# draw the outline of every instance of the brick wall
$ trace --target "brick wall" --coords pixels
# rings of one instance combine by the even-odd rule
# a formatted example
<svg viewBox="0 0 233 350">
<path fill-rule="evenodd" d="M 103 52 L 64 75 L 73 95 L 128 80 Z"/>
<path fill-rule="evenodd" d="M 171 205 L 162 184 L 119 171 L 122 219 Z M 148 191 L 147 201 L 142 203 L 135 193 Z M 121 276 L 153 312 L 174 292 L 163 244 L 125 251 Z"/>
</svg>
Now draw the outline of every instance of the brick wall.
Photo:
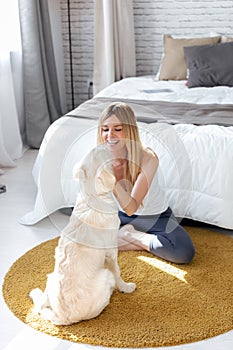
<svg viewBox="0 0 233 350">
<path fill-rule="evenodd" d="M 76 106 L 88 99 L 88 81 L 92 80 L 93 70 L 93 62 L 94 18 L 94 0 L 70 0 L 71 28 L 72 52 L 72 63 L 74 82 L 74 94 L 75 106 Z M 72 110 L 71 80 L 70 75 L 70 53 L 69 38 L 67 0 L 60 0 L 61 11 L 62 31 L 64 54 L 64 64 L 67 100 L 67 106 L 68 110 Z"/>
<path fill-rule="evenodd" d="M 163 48 L 163 33 L 176 35 L 180 37 L 185 36 L 208 36 L 213 33 L 233 34 L 233 1 L 223 1 L 219 0 L 207 1 L 194 1 L 180 0 L 176 1 L 172 0 L 155 1 L 143 0 L 134 0 L 135 31 L 136 43 L 137 75 L 152 74 L 158 70 L 161 59 Z"/>
<path fill-rule="evenodd" d="M 217 33 L 233 36 L 233 0 L 215 0 L 211 1 L 207 0 L 202 1 L 182 0 L 133 0 L 135 29 L 136 51 L 136 59 L 137 75 L 155 74 L 158 70 L 162 55 L 163 39 L 163 33 L 176 35 L 180 37 L 185 36 L 209 36 L 210 34 Z M 88 99 L 88 81 L 92 80 L 93 66 L 93 46 L 94 24 L 94 0 L 70 0 L 72 27 L 71 25 L 72 35 L 73 69 L 74 80 L 75 106 Z M 60 0 L 62 19 L 62 27 L 65 65 L 65 73 L 68 109 L 72 109 L 71 96 L 69 48 L 68 36 L 67 13 L 67 0 Z"/>
</svg>

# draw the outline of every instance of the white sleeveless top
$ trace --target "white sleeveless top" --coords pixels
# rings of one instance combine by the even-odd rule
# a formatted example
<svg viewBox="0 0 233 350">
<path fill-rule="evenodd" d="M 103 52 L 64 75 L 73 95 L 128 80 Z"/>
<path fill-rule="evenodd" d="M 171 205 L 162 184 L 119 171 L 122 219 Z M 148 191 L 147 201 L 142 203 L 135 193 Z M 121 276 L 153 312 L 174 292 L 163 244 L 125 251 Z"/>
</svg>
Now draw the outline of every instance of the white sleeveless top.
<svg viewBox="0 0 233 350">
<path fill-rule="evenodd" d="M 161 187 L 159 181 L 159 168 L 158 168 L 150 186 L 148 192 L 143 201 L 143 206 L 140 206 L 138 209 L 134 214 L 137 215 L 152 215 L 159 214 L 167 210 L 168 206 L 168 202 L 164 191 Z M 120 211 L 125 212 L 121 207 L 117 200 L 116 200 L 118 207 Z"/>
</svg>

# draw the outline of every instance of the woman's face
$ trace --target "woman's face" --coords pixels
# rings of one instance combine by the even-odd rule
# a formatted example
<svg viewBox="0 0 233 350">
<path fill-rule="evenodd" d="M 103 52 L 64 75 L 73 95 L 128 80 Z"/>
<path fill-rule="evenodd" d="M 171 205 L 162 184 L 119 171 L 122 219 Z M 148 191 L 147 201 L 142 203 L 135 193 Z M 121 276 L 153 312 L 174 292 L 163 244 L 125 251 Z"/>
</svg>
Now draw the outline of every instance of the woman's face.
<svg viewBox="0 0 233 350">
<path fill-rule="evenodd" d="M 101 132 L 102 138 L 104 143 L 106 143 L 112 152 L 121 150 L 121 149 L 125 147 L 125 134 L 124 130 L 123 125 L 116 116 L 117 115 L 111 114 L 105 121 L 102 126 Z"/>
</svg>

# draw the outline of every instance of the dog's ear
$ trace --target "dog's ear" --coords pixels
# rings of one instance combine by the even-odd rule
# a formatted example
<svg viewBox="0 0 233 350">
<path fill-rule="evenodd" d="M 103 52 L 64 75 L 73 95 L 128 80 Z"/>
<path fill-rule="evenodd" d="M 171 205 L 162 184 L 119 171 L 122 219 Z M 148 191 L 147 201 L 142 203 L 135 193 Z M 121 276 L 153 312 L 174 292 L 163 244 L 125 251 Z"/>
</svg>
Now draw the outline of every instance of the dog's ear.
<svg viewBox="0 0 233 350">
<path fill-rule="evenodd" d="M 73 170 L 73 178 L 76 179 L 77 179 L 84 182 L 85 181 L 87 177 L 85 168 L 83 167 L 85 166 L 80 166 L 80 164 L 79 164 L 75 165 L 75 166 Z"/>
<path fill-rule="evenodd" d="M 104 192 L 112 191 L 114 188 L 116 180 L 115 177 L 112 172 L 108 167 L 104 167 L 97 171 L 97 173 L 95 179 L 95 186 L 97 193 Z"/>
</svg>

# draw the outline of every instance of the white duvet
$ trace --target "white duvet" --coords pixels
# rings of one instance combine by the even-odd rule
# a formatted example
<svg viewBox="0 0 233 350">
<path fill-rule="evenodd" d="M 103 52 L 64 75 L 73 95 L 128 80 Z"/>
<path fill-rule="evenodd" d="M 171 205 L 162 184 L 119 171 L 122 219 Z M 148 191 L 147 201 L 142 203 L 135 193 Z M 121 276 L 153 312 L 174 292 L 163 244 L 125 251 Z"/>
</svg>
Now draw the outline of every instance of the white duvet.
<svg viewBox="0 0 233 350">
<path fill-rule="evenodd" d="M 145 145 L 151 147 L 158 154 L 160 161 L 159 179 L 167 194 L 169 204 L 177 216 L 183 218 L 189 218 L 226 228 L 233 229 L 233 127 L 227 127 L 214 125 L 198 126 L 187 124 L 170 125 L 160 123 L 148 124 L 138 123 L 142 140 Z M 72 177 L 73 167 L 87 151 L 96 145 L 97 121 L 70 117 L 62 117 L 50 126 L 45 136 L 32 172 L 38 188 L 34 209 L 22 218 L 20 222 L 28 225 L 33 224 L 61 208 L 74 206 L 79 184 Z M 150 100 L 154 92 L 144 92 L 140 94 L 141 90 L 150 90 L 155 87 L 148 82 L 155 83 L 151 77 L 144 78 L 129 78 L 113 85 L 98 94 L 99 97 L 120 97 L 125 90 L 124 98 L 135 98 L 135 93 L 143 99 L 147 96 Z M 179 102 L 200 102 L 204 100 L 203 91 L 198 94 L 198 89 L 189 89 L 190 94 L 195 95 L 196 100 L 186 100 L 190 98 L 184 92 L 184 100 L 180 99 L 184 88 L 184 82 L 177 82 L 173 84 L 166 82 L 159 82 L 157 86 L 165 88 L 174 88 L 174 92 L 162 92 L 163 96 L 170 94 L 180 96 Z M 212 103 L 211 99 L 218 98 L 218 103 L 231 103 L 227 100 L 232 93 L 230 88 L 220 87 L 221 93 L 215 93 L 215 87 L 209 91 L 205 90 L 205 103 Z"/>
<path fill-rule="evenodd" d="M 138 77 L 128 78 L 118 81 L 99 92 L 95 97 L 106 97 L 119 98 L 138 99 L 154 101 L 184 102 L 188 103 L 207 104 L 217 103 L 222 104 L 233 104 L 233 88 L 225 86 L 217 86 L 212 88 L 198 87 L 189 89 L 186 85 L 186 81 L 161 81 L 157 80 L 152 76 L 144 76 L 142 77 Z"/>
</svg>

